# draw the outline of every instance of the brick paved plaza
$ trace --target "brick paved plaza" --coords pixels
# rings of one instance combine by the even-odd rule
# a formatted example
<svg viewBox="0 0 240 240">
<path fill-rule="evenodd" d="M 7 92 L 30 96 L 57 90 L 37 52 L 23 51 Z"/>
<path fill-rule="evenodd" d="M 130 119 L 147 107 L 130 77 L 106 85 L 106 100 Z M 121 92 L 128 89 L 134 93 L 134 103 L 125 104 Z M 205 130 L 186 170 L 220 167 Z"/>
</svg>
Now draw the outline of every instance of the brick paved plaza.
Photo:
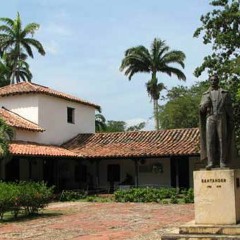
<svg viewBox="0 0 240 240">
<path fill-rule="evenodd" d="M 16 222 L 6 222 L 0 224 L 0 240 L 19 239 L 44 240 L 51 240 L 55 239 L 62 240 L 66 239 L 81 240 L 109 240 L 113 239 L 120 240 L 124 239 L 141 240 L 157 239 L 164 233 L 171 231 L 177 231 L 178 226 L 194 219 L 194 213 L 193 204 L 166 205 L 151 203 L 99 203 L 77 202 L 70 202 L 68 203 L 55 203 L 50 205 L 44 212 L 42 216 L 32 219 L 20 220 Z"/>
</svg>

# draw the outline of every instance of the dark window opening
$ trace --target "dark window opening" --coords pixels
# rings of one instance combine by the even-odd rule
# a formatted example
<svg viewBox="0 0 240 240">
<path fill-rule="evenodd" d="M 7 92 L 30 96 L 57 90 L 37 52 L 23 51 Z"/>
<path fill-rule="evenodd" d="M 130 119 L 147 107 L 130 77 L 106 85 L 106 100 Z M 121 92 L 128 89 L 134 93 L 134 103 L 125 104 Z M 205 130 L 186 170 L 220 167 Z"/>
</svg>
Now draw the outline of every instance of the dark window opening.
<svg viewBox="0 0 240 240">
<path fill-rule="evenodd" d="M 70 107 L 67 107 L 67 122 L 70 123 L 74 123 L 75 122 L 74 119 L 75 115 L 74 117 L 75 113 L 74 115 L 75 111 L 75 109 Z"/>
<path fill-rule="evenodd" d="M 75 166 L 75 172 L 74 177 L 75 175 L 75 181 L 78 182 L 87 182 L 87 166 L 85 165 L 79 165 Z"/>
<path fill-rule="evenodd" d="M 120 165 L 118 164 L 110 164 L 109 166 L 108 164 L 107 171 L 107 180 L 110 182 L 119 182 L 120 180 Z"/>
</svg>

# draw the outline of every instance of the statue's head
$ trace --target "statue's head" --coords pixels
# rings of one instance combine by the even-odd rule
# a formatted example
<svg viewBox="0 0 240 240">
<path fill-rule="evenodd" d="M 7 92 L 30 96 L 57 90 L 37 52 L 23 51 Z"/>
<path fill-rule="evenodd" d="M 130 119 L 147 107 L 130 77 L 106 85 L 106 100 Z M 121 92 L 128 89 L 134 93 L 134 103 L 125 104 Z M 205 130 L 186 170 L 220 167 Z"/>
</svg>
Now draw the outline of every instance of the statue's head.
<svg viewBox="0 0 240 240">
<path fill-rule="evenodd" d="M 219 79 L 217 74 L 215 74 L 211 76 L 210 77 L 209 79 L 211 87 L 214 88 L 218 88 L 219 84 Z"/>
</svg>

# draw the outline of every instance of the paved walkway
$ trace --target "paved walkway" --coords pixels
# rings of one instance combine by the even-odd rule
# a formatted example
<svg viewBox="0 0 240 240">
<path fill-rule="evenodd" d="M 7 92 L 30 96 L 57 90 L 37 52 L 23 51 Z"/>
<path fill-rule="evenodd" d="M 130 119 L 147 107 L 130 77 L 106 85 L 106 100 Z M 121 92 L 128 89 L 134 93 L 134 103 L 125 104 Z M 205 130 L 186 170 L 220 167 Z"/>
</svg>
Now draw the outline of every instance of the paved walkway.
<svg viewBox="0 0 240 240">
<path fill-rule="evenodd" d="M 193 220 L 194 217 L 193 204 L 177 205 L 164 205 L 152 203 L 98 203 L 74 202 L 72 203 L 55 203 L 50 205 L 41 217 L 9 223 L 0 223 L 0 240 L 19 239 L 44 240 L 63 240 L 67 239 L 78 240 L 121 240 L 125 239 L 138 240 L 142 240 L 159 239 L 162 233 L 172 231 L 176 231 L 178 226 L 186 222 Z"/>
</svg>

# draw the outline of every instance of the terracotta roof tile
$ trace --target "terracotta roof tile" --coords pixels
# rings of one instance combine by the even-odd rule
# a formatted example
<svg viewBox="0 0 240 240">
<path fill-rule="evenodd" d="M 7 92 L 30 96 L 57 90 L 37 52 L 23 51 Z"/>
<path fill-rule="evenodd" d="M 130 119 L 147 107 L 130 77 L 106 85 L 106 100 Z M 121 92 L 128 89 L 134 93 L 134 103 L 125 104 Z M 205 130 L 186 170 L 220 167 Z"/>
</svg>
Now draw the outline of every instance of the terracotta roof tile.
<svg viewBox="0 0 240 240">
<path fill-rule="evenodd" d="M 57 91 L 41 85 L 35 84 L 28 82 L 20 82 L 22 83 L 14 84 L 6 86 L 0 88 L 0 96 L 4 97 L 5 96 L 13 95 L 28 94 L 36 94 L 36 93 L 40 94 L 44 94 L 48 95 L 53 96 L 71 101 L 81 103 L 85 105 L 91 106 L 97 109 L 100 109 L 100 106 L 81 99 L 74 96 Z"/>
<path fill-rule="evenodd" d="M 11 111 L 6 109 L 7 108 L 1 108 L 0 111 L 0 117 L 10 126 L 20 129 L 32 131 L 41 132 L 45 131 L 45 130 L 35 123 L 32 122 Z"/>
<path fill-rule="evenodd" d="M 40 144 L 31 142 L 17 141 L 9 143 L 9 147 L 10 153 L 16 156 L 29 156 L 48 157 L 79 157 L 79 154 L 76 154 L 62 147 L 57 146 Z"/>
<path fill-rule="evenodd" d="M 155 131 L 122 132 L 120 133 L 107 133 L 85 134 L 80 134 L 73 139 L 64 144 L 63 146 L 72 151 L 78 154 L 80 154 L 88 158 L 134 157 L 142 157 L 146 156 L 153 157 L 176 155 L 195 155 L 199 154 L 198 144 L 199 145 L 199 128 L 190 128 L 188 129 L 175 129 Z"/>
</svg>

